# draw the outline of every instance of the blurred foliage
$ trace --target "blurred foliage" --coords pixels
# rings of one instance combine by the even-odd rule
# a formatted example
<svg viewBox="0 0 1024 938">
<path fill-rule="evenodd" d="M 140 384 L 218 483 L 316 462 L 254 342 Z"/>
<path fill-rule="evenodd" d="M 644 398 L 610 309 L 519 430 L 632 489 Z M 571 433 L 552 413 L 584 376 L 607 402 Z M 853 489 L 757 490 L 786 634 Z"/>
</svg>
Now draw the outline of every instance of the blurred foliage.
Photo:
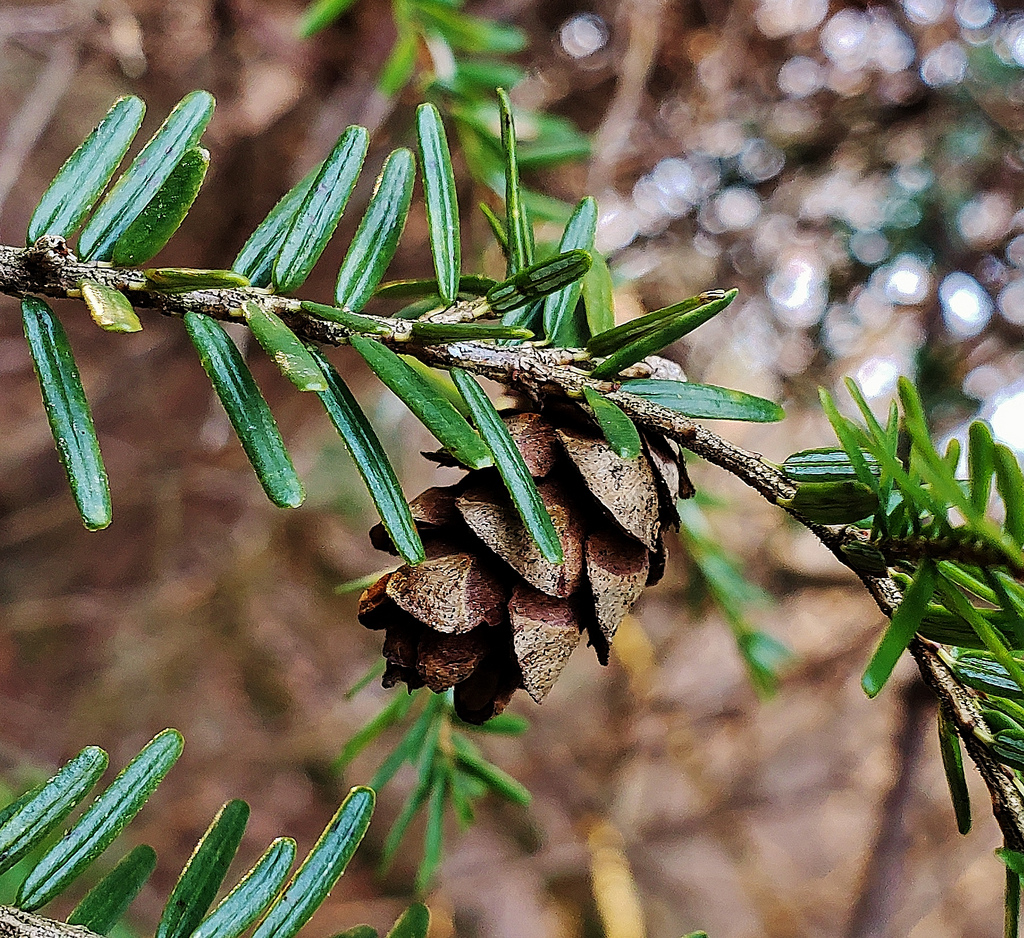
<svg viewBox="0 0 1024 938">
<path fill-rule="evenodd" d="M 418 95 L 438 104 L 454 123 L 465 161 L 472 176 L 498 194 L 505 194 L 504 160 L 499 112 L 494 100 L 495 88 L 511 88 L 525 78 L 527 73 L 510 58 L 526 48 L 527 36 L 523 29 L 463 11 L 464 0 L 392 0 L 392 15 L 397 38 L 378 76 L 377 89 L 389 98 L 399 95 L 406 86 L 414 85 Z M 590 153 L 590 141 L 570 120 L 537 110 L 519 108 L 517 118 L 522 143 L 519 159 L 526 170 L 550 169 L 568 161 L 586 160 Z M 299 24 L 299 33 L 306 38 L 328 27 L 354 5 L 354 0 L 314 0 Z M 559 200 L 529 191 L 525 196 L 537 218 L 565 220 L 571 208 Z"/>
<path fill-rule="evenodd" d="M 714 535 L 705 511 L 722 505 L 712 497 L 700 492 L 694 499 L 679 502 L 680 528 L 680 541 L 694 567 L 693 598 L 696 605 L 704 594 L 720 609 L 731 629 L 753 685 L 762 697 L 771 697 L 777 691 L 780 671 L 792 657 L 785 645 L 751 623 L 750 614 L 752 610 L 763 609 L 770 605 L 772 597 L 745 575 L 739 559 L 733 556 Z"/>
<path fill-rule="evenodd" d="M 409 849 L 405 839 L 410 825 L 418 814 L 425 814 L 424 841 L 415 884 L 420 893 L 429 888 L 443 854 L 443 828 L 446 815 L 454 815 L 460 830 L 465 831 L 475 820 L 475 802 L 489 792 L 520 806 L 527 806 L 532 798 L 526 788 L 484 757 L 470 735 L 518 736 L 529 728 L 526 720 L 512 714 L 502 714 L 477 727 L 463 722 L 455 713 L 451 692 L 436 694 L 421 690 L 406 694 L 396 690 L 389 704 L 354 734 L 331 765 L 340 774 L 359 753 L 381 735 L 407 723 L 407 728 L 393 745 L 388 756 L 374 774 L 369 784 L 376 792 L 389 783 L 406 763 L 413 767 L 416 781 L 386 838 L 380 861 L 381 874 L 389 869 L 400 849 Z"/>
</svg>

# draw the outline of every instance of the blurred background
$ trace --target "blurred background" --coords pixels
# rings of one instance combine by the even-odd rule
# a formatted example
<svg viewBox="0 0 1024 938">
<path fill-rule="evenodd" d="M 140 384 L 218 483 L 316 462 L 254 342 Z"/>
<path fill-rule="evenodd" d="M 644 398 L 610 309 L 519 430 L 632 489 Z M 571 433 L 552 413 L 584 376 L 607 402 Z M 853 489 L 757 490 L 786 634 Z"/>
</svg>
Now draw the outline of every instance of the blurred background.
<svg viewBox="0 0 1024 938">
<path fill-rule="evenodd" d="M 938 433 L 950 438 L 979 412 L 1004 442 L 1024 450 L 1024 149 L 1024 15 L 983 0 L 915 0 L 878 4 L 816 0 L 552 2 L 493 0 L 466 9 L 524 30 L 514 104 L 568 120 L 592 139 L 589 159 L 535 161 L 526 177 L 533 190 L 572 202 L 589 192 L 600 200 L 598 247 L 610 257 L 620 320 L 713 287 L 739 287 L 740 301 L 673 351 L 692 378 L 780 400 L 789 413 L 782 425 L 717 425 L 722 435 L 779 463 L 792 451 L 834 442 L 815 393 L 851 374 L 882 409 L 903 373 L 919 380 Z M 978 819 L 970 836 L 958 837 L 938 759 L 932 703 L 906 661 L 878 700 L 865 699 L 858 680 L 884 622 L 856 579 L 796 526 L 716 469 L 690 465 L 705 505 L 672 553 L 668 577 L 645 596 L 606 670 L 580 649 L 542 708 L 519 696 L 512 706 L 533 724 L 521 738 L 481 740 L 488 755 L 536 794 L 528 811 L 488 799 L 475 829 L 450 836 L 439 879 L 429 897 L 436 937 L 672 938 L 701 927 L 717 938 L 820 936 L 1000 936 L 1003 878 L 986 794 L 970 770 Z M 289 833 L 308 848 L 349 785 L 367 781 L 394 740 L 385 737 L 336 779 L 328 768 L 347 738 L 390 698 L 376 685 L 345 698 L 379 654 L 380 637 L 355 621 L 355 595 L 334 595 L 336 584 L 389 566 L 364 535 L 376 517 L 350 460 L 318 405 L 293 392 L 258 349 L 249 358 L 310 492 L 301 510 L 277 511 L 264 498 L 178 322 L 147 317 L 141 334 L 115 338 L 96 330 L 80 304 L 58 305 L 84 375 L 111 479 L 115 524 L 99 534 L 82 529 L 56 458 L 13 299 L 0 300 L 0 783 L 18 792 L 89 742 L 106 747 L 118 766 L 167 724 L 185 732 L 186 754 L 128 836 L 157 847 L 159 870 L 135 906 L 132 927 L 144 935 L 197 838 L 224 799 L 242 796 L 254 807 L 242 855 L 250 864 L 273 836 Z M 146 133 L 187 90 L 209 88 L 219 103 L 205 140 L 213 159 L 202 196 L 159 263 L 225 268 L 274 201 L 323 157 L 347 123 L 364 123 L 375 134 L 364 174 L 336 237 L 302 294 L 324 302 L 381 160 L 392 147 L 410 142 L 414 105 L 444 84 L 437 49 L 422 50 L 410 81 L 378 82 L 397 39 L 390 3 L 362 0 L 315 37 L 298 39 L 299 0 L 72 0 L 27 4 L 0 2 L 0 239 L 21 244 L 29 215 L 49 179 L 119 93 L 147 100 Z M 381 880 L 374 859 L 413 779 L 403 773 L 382 794 L 367 844 L 305 934 L 326 937 L 363 920 L 386 929 L 410 897 L 419 843 Z M 418 454 L 433 441 L 346 349 L 333 355 L 379 430 L 410 496 L 445 476 Z M 465 152 L 458 156 L 466 269 L 493 273 L 500 266 L 475 203 L 492 199 Z M 425 220 L 415 209 L 389 277 L 430 276 Z M 777 668 L 755 689 L 735 639 L 765 647 Z M 643 923 L 609 914 L 638 905 Z"/>
</svg>

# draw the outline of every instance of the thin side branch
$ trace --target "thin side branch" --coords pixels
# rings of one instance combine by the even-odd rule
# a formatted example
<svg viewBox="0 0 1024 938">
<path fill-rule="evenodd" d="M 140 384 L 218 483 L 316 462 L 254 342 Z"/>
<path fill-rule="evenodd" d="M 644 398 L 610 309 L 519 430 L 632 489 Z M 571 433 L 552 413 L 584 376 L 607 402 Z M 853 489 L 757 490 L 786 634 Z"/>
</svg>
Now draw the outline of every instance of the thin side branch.
<svg viewBox="0 0 1024 938">
<path fill-rule="evenodd" d="M 856 532 L 813 523 L 780 503 L 793 496 L 797 488 L 777 467 L 731 443 L 679 413 L 622 391 L 616 382 L 596 380 L 578 366 L 578 357 L 570 351 L 525 345 L 511 346 L 472 342 L 422 346 L 411 341 L 409 321 L 374 317 L 376 322 L 391 330 L 381 341 L 428 364 L 444 368 L 459 368 L 502 382 L 538 399 L 554 394 L 580 399 L 585 386 L 605 394 L 640 426 L 659 431 L 693 453 L 737 477 L 775 505 L 784 508 L 820 539 L 842 565 L 850 566 L 841 547 L 859 538 Z M 280 315 L 301 338 L 333 345 L 345 344 L 351 333 L 346 327 L 314 317 L 302 309 L 299 300 L 278 296 L 254 288 L 198 291 L 169 295 L 151 289 L 142 271 L 79 261 L 60 238 L 47 237 L 28 249 L 0 245 L 0 292 L 15 296 L 30 294 L 67 298 L 79 295 L 78 283 L 84 279 L 98 280 L 127 294 L 135 306 L 177 316 L 193 310 L 226 322 L 240 319 L 240 307 L 248 299 Z M 948 708 L 959 734 L 991 794 L 994 814 L 1009 848 L 1024 851 L 1024 798 L 1010 770 L 994 760 L 975 734 L 986 730 L 977 693 L 961 685 L 937 653 L 937 646 L 918 638 L 909 647 L 926 684 Z M 858 574 L 874 601 L 887 619 L 892 616 L 903 597 L 894 580 Z M 657 365 L 640 365 L 631 377 L 654 373 Z"/>
</svg>

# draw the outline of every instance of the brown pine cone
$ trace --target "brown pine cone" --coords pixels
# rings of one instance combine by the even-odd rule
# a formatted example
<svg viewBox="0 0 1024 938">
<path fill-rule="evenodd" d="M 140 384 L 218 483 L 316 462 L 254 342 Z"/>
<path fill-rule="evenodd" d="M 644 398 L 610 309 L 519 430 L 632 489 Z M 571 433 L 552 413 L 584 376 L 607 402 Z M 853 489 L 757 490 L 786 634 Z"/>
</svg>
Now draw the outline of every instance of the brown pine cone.
<svg viewBox="0 0 1024 938">
<path fill-rule="evenodd" d="M 456 485 L 427 489 L 410 504 L 428 559 L 416 567 L 405 565 L 380 579 L 360 597 L 359 619 L 368 629 L 386 629 L 383 653 L 387 661 L 384 687 L 404 681 L 410 689 L 426 686 L 438 693 L 453 687 L 457 714 L 469 723 L 481 723 L 501 712 L 520 686 L 538 703 L 545 697 L 585 631 L 602 664 L 607 664 L 609 647 L 618 626 L 647 585 L 661 578 L 665 564 L 664 529 L 677 523 L 675 500 L 694 493 L 676 446 L 660 436 L 643 434 L 644 450 L 635 461 L 617 457 L 594 426 L 582 423 L 579 412 L 548 409 L 544 414 L 520 412 L 503 417 L 549 511 L 563 549 L 564 562 L 556 566 L 545 560 L 523 525 L 495 468 L 471 471 Z M 382 525 L 369 532 L 375 547 L 395 553 Z"/>
</svg>

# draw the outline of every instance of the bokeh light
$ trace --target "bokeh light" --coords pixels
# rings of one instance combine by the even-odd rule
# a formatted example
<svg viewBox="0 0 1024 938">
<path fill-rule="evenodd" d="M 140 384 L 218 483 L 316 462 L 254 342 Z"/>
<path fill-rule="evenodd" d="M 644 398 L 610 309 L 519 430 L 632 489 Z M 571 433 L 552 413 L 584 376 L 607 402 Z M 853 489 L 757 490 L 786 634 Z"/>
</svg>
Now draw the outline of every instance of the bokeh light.
<svg viewBox="0 0 1024 938">
<path fill-rule="evenodd" d="M 963 272 L 955 272 L 947 275 L 939 285 L 938 294 L 943 316 L 947 329 L 954 335 L 960 338 L 968 338 L 978 335 L 988 323 L 993 313 L 994 305 L 989 296 L 976 279 Z"/>
<path fill-rule="evenodd" d="M 578 59 L 584 58 L 593 54 L 605 46 L 609 37 L 607 25 L 602 18 L 592 13 L 584 13 L 573 17 L 564 23 L 559 32 L 559 40 L 564 51 L 573 58 Z"/>
</svg>

